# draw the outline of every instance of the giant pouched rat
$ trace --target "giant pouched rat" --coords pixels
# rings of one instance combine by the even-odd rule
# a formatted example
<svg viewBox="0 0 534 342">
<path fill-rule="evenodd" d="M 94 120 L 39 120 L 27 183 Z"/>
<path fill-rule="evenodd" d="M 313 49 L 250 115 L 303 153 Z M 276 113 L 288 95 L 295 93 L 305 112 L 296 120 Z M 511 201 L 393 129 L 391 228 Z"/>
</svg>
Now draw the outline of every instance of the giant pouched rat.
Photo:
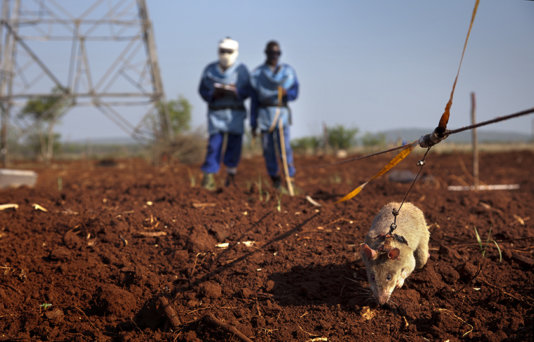
<svg viewBox="0 0 534 342">
<path fill-rule="evenodd" d="M 390 228 L 394 220 L 393 211 L 399 209 L 400 203 L 389 203 L 382 208 L 374 219 L 370 229 L 365 238 L 365 242 L 361 246 L 361 255 L 366 268 L 371 290 L 381 306 L 387 302 L 396 287 L 402 287 L 406 278 L 410 275 L 415 268 L 422 268 L 429 258 L 428 245 L 430 235 L 426 224 L 423 212 L 411 203 L 404 203 L 396 218 L 396 228 L 390 233 Z"/>
</svg>

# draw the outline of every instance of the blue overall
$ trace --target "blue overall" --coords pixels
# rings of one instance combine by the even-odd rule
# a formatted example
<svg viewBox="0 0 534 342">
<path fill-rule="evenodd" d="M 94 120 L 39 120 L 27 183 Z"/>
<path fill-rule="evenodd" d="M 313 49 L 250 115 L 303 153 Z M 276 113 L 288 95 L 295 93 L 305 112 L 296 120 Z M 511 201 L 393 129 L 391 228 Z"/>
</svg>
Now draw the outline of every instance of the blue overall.
<svg viewBox="0 0 534 342">
<path fill-rule="evenodd" d="M 217 62 L 213 62 L 204 69 L 199 86 L 199 93 L 208 105 L 208 129 L 209 137 L 206 156 L 203 164 L 200 169 L 206 173 L 218 173 L 220 166 L 224 136 L 227 135 L 227 139 L 223 162 L 229 172 L 234 174 L 240 160 L 242 147 L 242 139 L 244 131 L 244 121 L 246 117 L 246 109 L 244 105 L 244 100 L 250 96 L 249 72 L 244 64 L 236 63 L 224 71 L 220 67 Z M 219 96 L 215 96 L 215 84 L 235 85 L 237 94 L 227 92 Z"/>
<path fill-rule="evenodd" d="M 278 125 L 280 120 L 283 125 L 285 147 L 288 166 L 289 176 L 293 177 L 296 171 L 294 166 L 292 148 L 291 150 L 289 127 L 291 123 L 291 113 L 289 108 L 287 102 L 295 100 L 298 96 L 299 85 L 296 74 L 293 68 L 286 64 L 280 64 L 273 70 L 268 64 L 263 64 L 258 67 L 252 72 L 250 81 L 252 89 L 251 98 L 251 113 L 250 124 L 253 130 L 259 128 L 262 134 L 262 148 L 268 174 L 273 177 L 279 175 L 279 165 L 276 154 L 276 149 L 281 156 L 281 145 Z M 278 102 L 278 87 L 280 86 L 287 92 L 283 97 L 281 105 Z M 277 111 L 279 111 L 279 115 L 273 131 L 268 132 L 275 119 Z"/>
</svg>

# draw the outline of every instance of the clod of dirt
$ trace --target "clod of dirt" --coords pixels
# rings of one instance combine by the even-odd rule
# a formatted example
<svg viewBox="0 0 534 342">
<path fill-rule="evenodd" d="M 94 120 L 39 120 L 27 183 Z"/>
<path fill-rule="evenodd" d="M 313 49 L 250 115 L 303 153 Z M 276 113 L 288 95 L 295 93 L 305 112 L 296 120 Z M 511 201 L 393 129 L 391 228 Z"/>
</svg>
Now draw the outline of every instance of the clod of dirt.
<svg viewBox="0 0 534 342">
<path fill-rule="evenodd" d="M 177 250 L 173 252 L 173 260 L 177 262 L 178 265 L 187 263 L 189 258 L 189 254 L 187 250 Z"/>
<path fill-rule="evenodd" d="M 201 284 L 200 285 L 200 293 L 204 296 L 209 298 L 214 299 L 221 297 L 222 293 L 222 289 L 220 285 L 217 283 L 212 281 L 208 281 Z"/>
<path fill-rule="evenodd" d="M 275 286 L 275 282 L 273 280 L 269 280 L 266 282 L 265 289 L 267 292 L 271 292 L 274 288 Z"/>
<path fill-rule="evenodd" d="M 241 291 L 241 295 L 243 298 L 247 298 L 251 297 L 254 293 L 253 291 L 248 288 L 243 288 Z"/>
<path fill-rule="evenodd" d="M 184 341 L 189 342 L 203 342 L 196 336 L 198 335 L 194 332 L 196 331 L 189 331 L 184 334 Z"/>
<path fill-rule="evenodd" d="M 94 308 L 97 314 L 105 315 L 106 314 L 111 314 L 120 317 L 128 317 L 132 314 L 136 307 L 136 299 L 133 294 L 112 284 L 105 284 L 97 289 L 97 292 L 94 301 Z"/>
<path fill-rule="evenodd" d="M 452 285 L 453 284 L 457 282 L 460 277 L 459 273 L 450 265 L 448 264 L 441 264 L 439 267 L 439 271 L 442 277 L 445 282 Z"/>
<path fill-rule="evenodd" d="M 70 250 L 67 248 L 63 247 L 59 246 L 61 247 L 57 247 L 50 251 L 48 258 L 53 261 L 65 261 L 69 260 L 72 254 Z"/>
<path fill-rule="evenodd" d="M 71 249 L 78 249 L 84 246 L 84 241 L 74 230 L 70 230 L 65 233 L 63 237 L 63 241 L 66 246 Z"/>
<path fill-rule="evenodd" d="M 440 247 L 438 253 L 440 256 L 451 259 L 462 260 L 462 258 L 458 252 L 454 249 L 443 245 L 440 245 Z"/>
<path fill-rule="evenodd" d="M 534 265 L 534 259 L 515 253 L 512 253 L 512 258 L 520 264 L 526 268 L 532 268 Z"/>
<path fill-rule="evenodd" d="M 403 290 L 396 294 L 395 301 L 399 302 L 399 308 L 401 309 L 402 315 L 407 317 L 411 320 L 417 319 L 420 315 L 421 307 L 420 293 L 414 289 L 407 289 L 409 288 Z"/>
<path fill-rule="evenodd" d="M 477 272 L 478 268 L 474 265 L 471 262 L 467 261 L 458 268 L 458 271 L 460 275 L 462 280 L 467 282 L 471 280 Z"/>
<path fill-rule="evenodd" d="M 214 235 L 218 242 L 219 241 L 223 241 L 230 236 L 229 229 L 228 229 L 221 225 L 214 225 L 210 227 L 209 228 L 209 232 Z"/>
<path fill-rule="evenodd" d="M 49 311 L 46 311 L 45 314 L 46 318 L 50 320 L 55 322 L 55 323 L 59 322 L 63 320 L 64 314 L 62 310 L 58 308 L 56 308 Z"/>
<path fill-rule="evenodd" d="M 186 302 L 186 306 L 190 308 L 195 308 L 201 305 L 201 303 L 198 299 L 194 298 L 195 299 L 191 299 Z"/>
<path fill-rule="evenodd" d="M 190 234 L 187 237 L 187 244 L 190 249 L 195 252 L 199 252 L 212 250 L 217 242 L 208 232 L 205 227 L 201 226 L 195 226 L 191 228 Z"/>
</svg>

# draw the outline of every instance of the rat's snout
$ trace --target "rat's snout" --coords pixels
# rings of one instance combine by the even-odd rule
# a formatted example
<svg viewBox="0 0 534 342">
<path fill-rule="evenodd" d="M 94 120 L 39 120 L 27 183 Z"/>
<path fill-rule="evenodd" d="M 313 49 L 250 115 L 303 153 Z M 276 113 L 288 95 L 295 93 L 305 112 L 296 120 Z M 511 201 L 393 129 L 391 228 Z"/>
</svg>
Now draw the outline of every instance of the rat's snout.
<svg viewBox="0 0 534 342">
<path fill-rule="evenodd" d="M 380 305 L 383 305 L 387 303 L 391 295 L 392 294 L 387 291 L 380 291 L 378 295 L 378 301 Z"/>
</svg>

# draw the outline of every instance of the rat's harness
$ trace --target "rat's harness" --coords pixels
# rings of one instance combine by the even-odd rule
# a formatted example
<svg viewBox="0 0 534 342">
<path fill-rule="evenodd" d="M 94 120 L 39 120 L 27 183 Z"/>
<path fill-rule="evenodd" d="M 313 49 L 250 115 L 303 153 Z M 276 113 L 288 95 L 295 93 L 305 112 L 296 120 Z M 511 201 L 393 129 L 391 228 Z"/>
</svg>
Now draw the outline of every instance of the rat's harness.
<svg viewBox="0 0 534 342">
<path fill-rule="evenodd" d="M 390 231 L 386 234 L 381 234 L 377 236 L 377 239 L 384 241 L 384 244 L 377 250 L 381 253 L 388 253 L 392 249 L 391 242 L 395 240 L 396 241 L 408 245 L 407 240 L 402 236 L 394 233 L 394 231 L 397 227 L 396 221 L 400 211 L 409 193 L 413 187 L 419 176 L 425 163 L 425 159 L 427 155 L 430 150 L 431 146 L 429 146 L 422 159 L 418 161 L 417 165 L 419 166 L 419 169 L 411 184 L 404 197 L 398 209 L 393 209 L 392 213 L 394 218 L 393 222 L 390 226 Z"/>
<path fill-rule="evenodd" d="M 408 243 L 406 239 L 402 236 L 397 234 L 391 234 L 391 229 L 389 234 L 381 234 L 376 237 L 376 239 L 385 241 L 384 242 L 376 251 L 380 254 L 387 254 L 394 248 L 391 244 L 394 240 L 400 243 L 402 243 L 408 245 Z"/>
</svg>

